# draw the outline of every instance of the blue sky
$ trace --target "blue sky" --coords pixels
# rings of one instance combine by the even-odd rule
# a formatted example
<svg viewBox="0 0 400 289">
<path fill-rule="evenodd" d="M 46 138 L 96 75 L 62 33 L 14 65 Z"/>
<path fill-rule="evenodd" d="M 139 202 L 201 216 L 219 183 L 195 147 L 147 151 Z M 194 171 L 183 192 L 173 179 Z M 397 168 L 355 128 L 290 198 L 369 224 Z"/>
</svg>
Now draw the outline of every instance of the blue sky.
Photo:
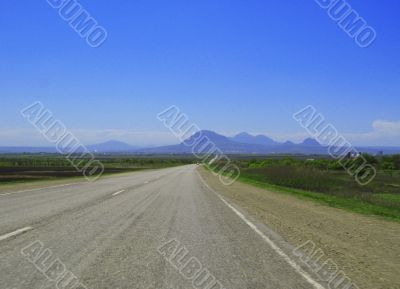
<svg viewBox="0 0 400 289">
<path fill-rule="evenodd" d="M 396 0 L 347 1 L 377 32 L 377 39 L 369 48 L 361 48 L 312 0 L 253 0 L 154 1 L 150 0 L 82 0 L 78 2 L 107 30 L 108 38 L 100 48 L 91 48 L 45 0 L 35 1 L 1 1 L 0 6 L 0 97 L 0 145 L 45 145 L 45 141 L 20 114 L 20 110 L 35 101 L 41 101 L 59 119 L 85 143 L 101 142 L 112 138 L 140 145 L 173 143 L 177 141 L 156 118 L 156 114 L 172 104 L 180 107 L 198 127 L 230 135 L 242 131 L 267 134 L 278 140 L 290 139 L 298 141 L 307 136 L 305 132 L 292 118 L 293 113 L 308 105 L 312 105 L 345 136 L 356 145 L 400 145 L 400 17 L 400 2 Z"/>
</svg>

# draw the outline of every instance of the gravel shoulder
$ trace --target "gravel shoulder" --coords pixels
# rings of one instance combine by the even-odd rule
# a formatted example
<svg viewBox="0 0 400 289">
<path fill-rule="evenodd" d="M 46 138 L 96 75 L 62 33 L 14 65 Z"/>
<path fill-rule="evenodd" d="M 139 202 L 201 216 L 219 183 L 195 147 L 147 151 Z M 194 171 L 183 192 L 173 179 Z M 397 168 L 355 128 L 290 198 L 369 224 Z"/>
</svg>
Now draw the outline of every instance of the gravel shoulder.
<svg viewBox="0 0 400 289">
<path fill-rule="evenodd" d="M 388 221 L 378 217 L 366 216 L 334 208 L 298 198 L 294 196 L 279 193 L 238 182 L 230 186 L 223 185 L 218 178 L 204 168 L 200 168 L 199 172 L 203 178 L 211 187 L 233 203 L 239 206 L 249 214 L 266 225 L 280 235 L 288 242 L 296 247 L 310 240 L 315 243 L 317 248 L 321 248 L 326 257 L 332 259 L 338 266 L 360 289 L 400 289 L 400 223 Z"/>
</svg>

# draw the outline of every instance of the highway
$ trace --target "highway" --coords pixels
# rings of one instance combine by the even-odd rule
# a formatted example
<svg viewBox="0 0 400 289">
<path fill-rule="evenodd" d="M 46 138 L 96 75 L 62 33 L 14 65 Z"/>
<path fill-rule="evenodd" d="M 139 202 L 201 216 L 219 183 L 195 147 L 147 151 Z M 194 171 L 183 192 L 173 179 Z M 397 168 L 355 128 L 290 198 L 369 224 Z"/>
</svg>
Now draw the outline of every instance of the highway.
<svg viewBox="0 0 400 289">
<path fill-rule="evenodd" d="M 220 196 L 207 185 L 198 174 L 196 165 L 185 166 L 126 174 L 102 179 L 95 182 L 81 182 L 27 191 L 0 193 L 0 289 L 45 289 L 50 288 L 125 289 L 188 289 L 192 288 L 261 289 L 319 289 L 324 288 L 292 260 L 284 242 L 266 228 L 247 219 L 243 210 Z M 72 279 L 69 287 L 67 280 L 68 275 Z"/>
</svg>

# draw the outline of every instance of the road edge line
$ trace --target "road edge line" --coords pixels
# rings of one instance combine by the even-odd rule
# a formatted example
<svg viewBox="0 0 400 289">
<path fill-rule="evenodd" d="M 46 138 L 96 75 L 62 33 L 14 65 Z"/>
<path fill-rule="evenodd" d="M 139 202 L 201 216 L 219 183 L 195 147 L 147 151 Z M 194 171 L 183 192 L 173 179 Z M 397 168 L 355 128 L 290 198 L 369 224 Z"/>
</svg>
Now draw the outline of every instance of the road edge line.
<svg viewBox="0 0 400 289">
<path fill-rule="evenodd" d="M 125 192 L 125 190 L 122 190 L 118 191 L 112 194 L 112 196 L 116 196 L 124 192 Z"/>
<path fill-rule="evenodd" d="M 10 238 L 21 234 L 33 229 L 33 227 L 26 227 L 19 229 L 15 231 L 8 233 L 4 235 L 0 236 L 0 241 L 3 241 Z"/>
<path fill-rule="evenodd" d="M 238 210 L 228 202 L 218 193 L 207 184 L 202 177 L 198 171 L 196 171 L 202 183 L 212 192 L 228 207 L 248 225 L 252 229 L 260 236 L 261 236 L 264 241 L 280 256 L 300 275 L 310 284 L 316 289 L 327 289 L 316 281 L 294 261 L 277 245 L 267 236 L 254 224 L 250 221 Z"/>
<path fill-rule="evenodd" d="M 27 190 L 15 191 L 16 192 L 1 193 L 0 196 L 5 196 L 9 195 L 22 193 L 29 192 L 38 191 L 46 189 L 58 188 L 72 185 L 80 183 L 78 182 L 74 183 L 70 183 L 58 185 L 45 187 L 32 189 Z"/>
</svg>

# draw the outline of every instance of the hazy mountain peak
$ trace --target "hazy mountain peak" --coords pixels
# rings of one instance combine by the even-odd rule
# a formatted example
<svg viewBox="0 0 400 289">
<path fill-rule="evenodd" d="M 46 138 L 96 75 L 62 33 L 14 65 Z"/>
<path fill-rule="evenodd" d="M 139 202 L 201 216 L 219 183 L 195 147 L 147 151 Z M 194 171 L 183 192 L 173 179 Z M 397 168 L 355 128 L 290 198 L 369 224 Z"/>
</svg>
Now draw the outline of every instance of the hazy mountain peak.
<svg viewBox="0 0 400 289">
<path fill-rule="evenodd" d="M 229 141 L 229 138 L 227 137 L 210 130 L 202 130 L 200 131 L 199 131 L 194 134 L 186 140 L 184 141 L 190 143 L 191 141 L 191 140 L 199 138 L 206 137 L 212 141 L 213 142 L 217 143 Z"/>
<path fill-rule="evenodd" d="M 254 136 L 246 132 L 242 132 L 240 133 L 239 133 L 233 137 L 252 137 Z"/>
<path fill-rule="evenodd" d="M 221 135 L 213 131 L 209 130 L 202 130 L 197 133 L 201 133 L 203 135 L 209 136 L 207 135 L 214 136 L 224 136 L 222 135 Z"/>
<path fill-rule="evenodd" d="M 106 141 L 100 144 L 105 145 L 105 144 L 109 145 L 125 145 L 129 146 L 130 145 L 126 143 L 121 141 L 115 140 L 108 140 L 110 141 Z"/>
<path fill-rule="evenodd" d="M 102 143 L 90 145 L 86 147 L 90 150 L 88 151 L 99 152 L 128 152 L 133 151 L 137 149 L 137 147 L 132 146 L 124 142 L 116 140 L 111 140 Z"/>
<path fill-rule="evenodd" d="M 264 135 L 257 135 L 255 136 L 250 134 L 246 132 L 241 132 L 243 133 L 240 133 L 231 138 L 231 140 L 242 143 L 250 144 L 265 145 L 276 145 L 277 143 L 272 139 Z"/>
<path fill-rule="evenodd" d="M 302 143 L 302 145 L 309 146 L 321 146 L 321 144 L 316 140 L 312 138 L 306 138 Z"/>
</svg>

